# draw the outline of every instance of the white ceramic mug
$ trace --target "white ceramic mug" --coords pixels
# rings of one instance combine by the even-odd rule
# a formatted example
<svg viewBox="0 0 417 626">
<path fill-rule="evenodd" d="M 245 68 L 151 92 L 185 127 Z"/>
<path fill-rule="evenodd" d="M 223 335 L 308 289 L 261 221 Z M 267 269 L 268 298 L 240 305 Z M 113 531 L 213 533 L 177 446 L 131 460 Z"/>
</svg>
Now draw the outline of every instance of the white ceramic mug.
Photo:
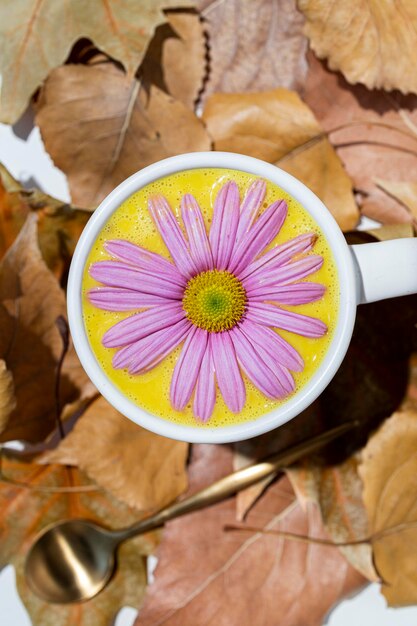
<svg viewBox="0 0 417 626">
<path fill-rule="evenodd" d="M 192 442 L 222 443 L 248 439 L 278 427 L 297 415 L 312 403 L 330 382 L 345 356 L 353 330 L 357 305 L 383 299 L 417 292 L 417 238 L 349 246 L 331 214 L 318 197 L 303 184 L 283 170 L 254 158 L 233 153 L 205 152 L 175 156 L 148 166 L 119 185 L 98 207 L 85 227 L 76 248 L 70 270 L 68 286 L 68 318 L 74 345 L 85 371 L 104 397 L 123 414 L 138 424 L 156 433 L 172 438 Z M 337 268 L 340 287 L 340 306 L 337 323 L 331 344 L 320 366 L 309 381 L 281 406 L 252 421 L 225 427 L 193 427 L 183 426 L 152 415 L 129 400 L 109 379 L 100 366 L 90 346 L 84 325 L 82 306 L 82 280 L 85 264 L 91 248 L 98 235 L 110 217 L 124 201 L 141 188 L 158 179 L 183 170 L 217 167 L 244 171 L 271 181 L 281 187 L 303 205 L 320 227 L 332 249 Z"/>
</svg>

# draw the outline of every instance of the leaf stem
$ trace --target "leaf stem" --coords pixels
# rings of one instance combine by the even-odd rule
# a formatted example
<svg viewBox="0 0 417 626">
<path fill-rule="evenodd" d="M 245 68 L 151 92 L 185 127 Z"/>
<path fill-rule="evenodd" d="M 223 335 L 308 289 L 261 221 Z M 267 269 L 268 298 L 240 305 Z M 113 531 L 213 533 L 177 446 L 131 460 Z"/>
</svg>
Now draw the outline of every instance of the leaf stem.
<svg viewBox="0 0 417 626">
<path fill-rule="evenodd" d="M 366 537 L 355 540 L 335 542 L 335 541 L 293 533 L 289 531 L 279 530 L 265 529 L 244 524 L 228 524 L 223 527 L 226 532 L 235 531 L 242 531 L 279 536 L 288 539 L 298 541 L 304 543 L 310 543 L 332 547 L 347 547 L 373 543 L 388 536 L 414 528 L 417 528 L 417 521 L 405 522 L 376 532 Z"/>
</svg>

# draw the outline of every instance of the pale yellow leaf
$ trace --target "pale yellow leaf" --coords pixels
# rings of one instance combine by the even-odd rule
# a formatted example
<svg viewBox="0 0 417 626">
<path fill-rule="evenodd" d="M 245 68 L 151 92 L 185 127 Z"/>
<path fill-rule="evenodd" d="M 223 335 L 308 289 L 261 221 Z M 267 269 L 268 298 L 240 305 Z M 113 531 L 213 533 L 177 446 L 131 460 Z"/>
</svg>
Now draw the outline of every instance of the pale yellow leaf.
<svg viewBox="0 0 417 626">
<path fill-rule="evenodd" d="M 323 0 L 298 0 L 298 6 L 306 18 L 305 32 L 310 40 L 311 47 L 319 58 L 326 58 L 331 69 L 341 71 L 350 83 L 364 83 L 369 89 L 378 88 L 389 90 L 399 89 L 402 93 L 417 93 L 417 74 L 415 70 L 415 52 L 417 44 L 417 3 L 413 0 L 402 0 L 398 3 L 387 0 L 352 0 L 348 2 Z"/>
<path fill-rule="evenodd" d="M 73 44 L 80 38 L 89 38 L 102 50 L 122 63 L 132 78 L 141 61 L 155 26 L 164 20 L 162 9 L 171 6 L 190 6 L 191 2 L 170 0 L 90 0 L 18 0 L 12 3 L 0 3 L 0 40 L 2 52 L 0 59 L 0 73 L 2 77 L 0 120 L 12 124 L 23 112 L 32 94 L 53 69 L 65 61 Z"/>
<path fill-rule="evenodd" d="M 401 606 L 417 603 L 417 457 L 417 413 L 415 409 L 396 413 L 384 423 L 369 441 L 362 454 L 362 462 L 359 469 L 364 485 L 363 497 L 368 516 L 370 530 L 372 534 L 403 524 L 411 524 L 410 527 L 373 540 L 374 564 L 383 582 L 382 591 L 390 606 Z"/>
</svg>

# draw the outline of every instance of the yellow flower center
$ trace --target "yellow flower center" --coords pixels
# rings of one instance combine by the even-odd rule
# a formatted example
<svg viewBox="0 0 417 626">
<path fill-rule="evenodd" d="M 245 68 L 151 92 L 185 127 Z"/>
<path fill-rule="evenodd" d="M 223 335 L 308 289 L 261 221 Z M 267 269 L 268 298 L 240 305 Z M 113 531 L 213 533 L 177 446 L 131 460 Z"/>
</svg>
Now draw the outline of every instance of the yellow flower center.
<svg viewBox="0 0 417 626">
<path fill-rule="evenodd" d="M 227 271 L 211 270 L 201 273 L 189 280 L 185 290 L 182 304 L 187 317 L 194 325 L 211 332 L 220 332 L 229 330 L 237 324 L 244 314 L 246 302 L 246 293 L 241 283 L 234 275 Z"/>
</svg>

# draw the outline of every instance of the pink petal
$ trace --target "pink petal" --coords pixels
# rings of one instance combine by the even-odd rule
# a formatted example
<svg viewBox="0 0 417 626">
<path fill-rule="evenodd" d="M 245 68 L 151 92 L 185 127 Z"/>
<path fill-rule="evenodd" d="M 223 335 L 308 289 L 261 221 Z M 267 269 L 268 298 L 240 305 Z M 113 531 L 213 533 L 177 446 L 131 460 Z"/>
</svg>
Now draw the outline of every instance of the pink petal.
<svg viewBox="0 0 417 626">
<path fill-rule="evenodd" d="M 274 301 L 283 305 L 299 305 L 313 302 L 322 298 L 326 290 L 325 286 L 319 283 L 307 282 L 302 282 L 287 285 L 275 286 L 266 286 L 257 290 L 256 295 L 250 297 L 250 301 L 263 301 L 267 300 Z"/>
<path fill-rule="evenodd" d="M 197 381 L 201 365 L 207 345 L 208 333 L 202 329 L 195 327 L 189 333 L 183 347 L 179 358 L 175 366 L 171 382 L 170 393 L 171 404 L 175 410 L 183 410 L 189 401 Z"/>
<path fill-rule="evenodd" d="M 180 342 L 184 340 L 191 328 L 191 323 L 187 320 L 183 319 L 175 324 L 166 328 L 160 330 L 137 341 L 123 348 L 116 353 L 113 358 L 113 367 L 120 369 L 128 367 L 130 373 L 135 374 L 142 373 L 151 369 L 164 359 L 167 355 L 175 349 Z"/>
<path fill-rule="evenodd" d="M 266 192 L 266 182 L 260 179 L 256 179 L 250 186 L 241 205 L 239 222 L 236 235 L 236 243 L 238 244 L 250 229 L 256 217 L 264 199 Z"/>
<path fill-rule="evenodd" d="M 171 281 L 183 287 L 186 282 L 184 278 L 172 263 L 160 255 L 149 251 L 128 241 L 122 240 L 111 240 L 105 242 L 104 246 L 109 253 L 114 257 L 120 260 L 133 265 L 139 269 L 158 274 L 162 272 L 165 275 L 169 276 Z"/>
<path fill-rule="evenodd" d="M 193 411 L 196 418 L 206 423 L 211 416 L 215 405 L 216 397 L 216 390 L 214 364 L 212 355 L 211 344 L 211 336 L 209 333 L 207 346 L 201 364 L 200 371 L 197 382 L 193 405 Z"/>
<path fill-rule="evenodd" d="M 151 294 L 143 293 L 127 289 L 120 289 L 108 287 L 96 288 L 90 290 L 87 295 L 90 302 L 98 308 L 110 311 L 126 311 L 156 306 L 167 303 L 167 298 Z"/>
<path fill-rule="evenodd" d="M 180 303 L 174 302 L 149 309 L 131 316 L 117 323 L 106 332 L 103 337 L 102 342 L 105 347 L 113 348 L 123 346 L 134 342 L 163 328 L 171 326 L 185 317 L 185 313 Z"/>
<path fill-rule="evenodd" d="M 228 266 L 228 270 L 238 275 L 248 265 L 270 244 L 277 235 L 287 215 L 287 203 L 282 200 L 272 203 L 257 220 L 252 227 L 241 240 L 238 246 L 235 246 L 233 253 Z"/>
<path fill-rule="evenodd" d="M 254 276 L 256 272 L 260 270 L 270 263 L 276 268 L 288 263 L 294 256 L 311 251 L 318 236 L 314 233 L 306 233 L 298 236 L 274 247 L 245 268 L 239 273 L 238 278 L 241 280 L 250 276 Z"/>
<path fill-rule="evenodd" d="M 238 188 L 235 182 L 231 181 L 222 186 L 215 200 L 212 223 L 209 236 L 213 257 L 214 264 L 217 269 L 222 270 L 227 268 L 233 249 L 235 242 L 235 238 L 239 220 L 239 193 Z"/>
<path fill-rule="evenodd" d="M 195 265 L 199 272 L 211 269 L 213 268 L 213 260 L 210 246 L 206 231 L 203 217 L 199 206 L 195 198 L 190 194 L 185 194 L 182 199 L 181 204 L 182 217 L 187 234 L 190 246 L 190 252 Z"/>
<path fill-rule="evenodd" d="M 285 310 L 271 304 L 253 303 L 251 301 L 246 314 L 247 319 L 260 324 L 283 329 L 303 336 L 315 338 L 323 336 L 327 331 L 327 327 L 321 320 L 311 317 Z"/>
<path fill-rule="evenodd" d="M 288 393 L 274 372 L 274 370 L 270 369 L 262 359 L 256 348 L 246 336 L 236 326 L 230 332 L 238 360 L 247 376 L 253 383 L 263 394 L 272 399 L 284 397 Z"/>
<path fill-rule="evenodd" d="M 262 349 L 268 354 L 274 365 L 279 364 L 286 368 L 295 371 L 302 371 L 304 367 L 304 363 L 302 358 L 294 347 L 292 346 L 275 331 L 258 323 L 254 323 L 246 318 L 240 325 L 241 330 L 256 347 L 257 350 Z"/>
<path fill-rule="evenodd" d="M 319 270 L 323 264 L 323 258 L 318 255 L 309 255 L 309 256 L 277 268 L 270 269 L 266 267 L 259 272 L 243 280 L 242 283 L 249 297 L 256 295 L 264 291 L 266 286 L 275 286 L 283 285 L 297 281 Z"/>
<path fill-rule="evenodd" d="M 222 333 L 212 333 L 211 338 L 211 343 L 213 358 L 218 386 L 227 406 L 232 412 L 237 413 L 241 411 L 245 403 L 246 395 L 245 386 L 239 368 L 233 343 L 227 331 Z"/>
<path fill-rule="evenodd" d="M 197 273 L 197 269 L 194 264 L 191 258 L 187 242 L 167 201 L 163 196 L 154 196 L 148 200 L 149 211 L 178 269 L 184 277 L 189 278 Z"/>
<path fill-rule="evenodd" d="M 181 299 L 185 290 L 177 284 L 174 284 L 169 277 L 160 272 L 155 274 L 136 269 L 129 265 L 122 262 L 114 261 L 99 261 L 90 266 L 89 271 L 90 275 L 96 280 L 110 287 L 123 288 L 137 291 L 140 293 L 146 293 L 174 299 Z"/>
</svg>

